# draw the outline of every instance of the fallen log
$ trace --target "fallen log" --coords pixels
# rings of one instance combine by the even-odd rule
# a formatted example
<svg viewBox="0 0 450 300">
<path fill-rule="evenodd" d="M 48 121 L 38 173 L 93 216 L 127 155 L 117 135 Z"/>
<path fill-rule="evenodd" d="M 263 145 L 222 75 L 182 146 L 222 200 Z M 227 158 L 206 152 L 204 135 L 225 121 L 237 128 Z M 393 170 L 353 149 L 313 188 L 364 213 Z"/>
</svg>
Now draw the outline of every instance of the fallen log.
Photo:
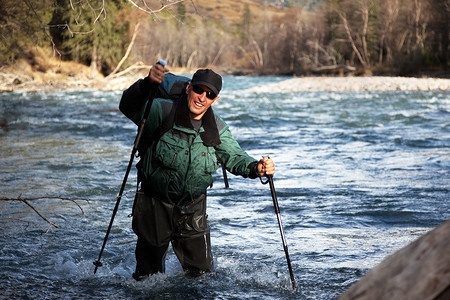
<svg viewBox="0 0 450 300">
<path fill-rule="evenodd" d="M 351 72 L 355 72 L 356 70 L 356 68 L 352 66 L 346 65 L 328 65 L 330 66 L 325 66 L 317 67 L 312 69 L 312 72 L 317 73 L 339 73 L 343 75 L 345 73 Z"/>
<path fill-rule="evenodd" d="M 446 300 L 450 299 L 450 219 L 428 233 L 427 233 L 415 241 L 391 255 L 370 271 L 337 299 L 340 300 L 348 300 L 352 299 L 365 300 L 401 299 L 416 300 Z"/>
</svg>

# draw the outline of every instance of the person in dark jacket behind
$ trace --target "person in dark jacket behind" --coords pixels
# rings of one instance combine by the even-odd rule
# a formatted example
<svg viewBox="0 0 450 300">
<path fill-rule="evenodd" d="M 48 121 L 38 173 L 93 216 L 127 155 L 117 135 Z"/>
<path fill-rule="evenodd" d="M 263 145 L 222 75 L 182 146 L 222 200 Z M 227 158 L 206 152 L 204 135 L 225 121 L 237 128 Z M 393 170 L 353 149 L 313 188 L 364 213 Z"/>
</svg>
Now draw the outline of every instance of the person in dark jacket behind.
<svg viewBox="0 0 450 300">
<path fill-rule="evenodd" d="M 269 158 L 257 160 L 251 157 L 242 149 L 234 138 L 225 122 L 213 112 L 212 107 L 219 99 L 219 93 L 222 87 L 222 77 L 210 69 L 201 69 L 196 72 L 191 80 L 186 77 L 173 75 L 162 65 L 156 64 L 151 68 L 148 77 L 139 80 L 124 92 L 120 104 L 120 110 L 138 126 L 141 122 L 150 94 L 154 97 L 148 118 L 141 138 L 142 142 L 139 149 L 141 158 L 137 166 L 140 188 L 136 195 L 133 211 L 132 227 L 137 236 L 137 243 L 135 252 L 137 264 L 132 278 L 140 280 L 156 273 L 165 271 L 165 258 L 170 242 L 186 274 L 196 276 L 212 271 L 213 263 L 210 244 L 210 231 L 206 218 L 206 190 L 212 183 L 212 173 L 218 169 L 218 160 L 225 165 L 227 170 L 233 174 L 251 178 L 263 177 L 274 174 L 275 169 L 273 161 Z"/>
</svg>

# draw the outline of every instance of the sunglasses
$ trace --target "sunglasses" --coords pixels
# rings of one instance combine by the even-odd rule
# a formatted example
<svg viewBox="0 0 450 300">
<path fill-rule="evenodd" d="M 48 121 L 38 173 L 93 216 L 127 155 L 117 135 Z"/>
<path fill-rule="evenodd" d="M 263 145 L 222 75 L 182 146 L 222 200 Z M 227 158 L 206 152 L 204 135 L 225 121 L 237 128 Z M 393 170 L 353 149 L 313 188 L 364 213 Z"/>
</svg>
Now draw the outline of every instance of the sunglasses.
<svg viewBox="0 0 450 300">
<path fill-rule="evenodd" d="M 200 86 L 196 85 L 194 85 L 192 89 L 194 93 L 195 93 L 199 95 L 203 95 L 201 94 L 206 93 L 206 97 L 211 100 L 215 99 L 217 96 L 214 92 L 210 91 L 206 91 L 201 88 Z"/>
</svg>

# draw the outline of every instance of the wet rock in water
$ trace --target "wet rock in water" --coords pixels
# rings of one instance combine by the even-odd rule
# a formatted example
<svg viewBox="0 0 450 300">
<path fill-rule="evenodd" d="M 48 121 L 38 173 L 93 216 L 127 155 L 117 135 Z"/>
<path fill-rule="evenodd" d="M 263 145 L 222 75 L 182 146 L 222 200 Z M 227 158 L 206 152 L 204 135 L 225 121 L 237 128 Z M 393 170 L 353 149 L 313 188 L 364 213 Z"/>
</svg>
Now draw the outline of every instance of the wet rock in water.
<svg viewBox="0 0 450 300">
<path fill-rule="evenodd" d="M 431 300 L 443 300 L 450 299 L 450 220 L 448 220 L 441 225 L 421 237 L 415 241 L 387 258 L 369 272 L 355 284 L 337 299 L 339 300 L 388 300 L 397 299 L 420 300 L 426 299 Z"/>
<path fill-rule="evenodd" d="M 0 128 L 1 128 L 6 132 L 10 131 L 9 130 L 9 123 L 7 119 L 5 118 L 4 118 L 0 120 Z"/>
</svg>

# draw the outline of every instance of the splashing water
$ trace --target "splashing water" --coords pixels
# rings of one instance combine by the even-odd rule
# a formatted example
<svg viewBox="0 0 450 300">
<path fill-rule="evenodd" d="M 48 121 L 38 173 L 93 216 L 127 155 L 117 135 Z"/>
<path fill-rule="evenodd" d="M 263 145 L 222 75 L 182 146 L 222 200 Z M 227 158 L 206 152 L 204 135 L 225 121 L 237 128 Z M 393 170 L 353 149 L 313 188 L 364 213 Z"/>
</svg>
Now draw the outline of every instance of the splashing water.
<svg viewBox="0 0 450 300">
<path fill-rule="evenodd" d="M 214 272 L 198 278 L 186 278 L 171 248 L 167 260 L 167 271 L 140 282 L 133 281 L 135 238 L 128 215 L 131 211 L 136 178 L 134 170 L 131 175 L 102 258 L 103 265 L 94 276 L 92 262 L 97 258 L 128 161 L 136 129 L 117 109 L 121 92 L 23 93 L 0 94 L 0 120 L 7 120 L 8 126 L 0 128 L 0 195 L 6 197 L 40 197 L 52 195 L 90 199 L 77 202 L 82 210 L 72 202 L 53 199 L 32 200 L 32 205 L 60 228 L 52 228 L 21 201 L 0 201 L 0 262 L 1 298 L 90 299 L 334 299 L 385 257 L 449 218 L 450 172 L 450 97 L 449 91 L 411 92 L 313 92 L 295 93 L 257 88 L 268 83 L 282 81 L 283 77 L 240 77 L 226 76 L 221 98 L 214 108 L 226 121 L 242 147 L 256 158 L 269 154 L 276 163 L 275 184 L 291 260 L 299 290 L 293 293 L 268 185 L 259 182 L 229 175 L 230 189 L 224 189 L 221 172 L 214 173 L 214 187 L 209 190 L 208 211 L 215 267 Z"/>
</svg>

